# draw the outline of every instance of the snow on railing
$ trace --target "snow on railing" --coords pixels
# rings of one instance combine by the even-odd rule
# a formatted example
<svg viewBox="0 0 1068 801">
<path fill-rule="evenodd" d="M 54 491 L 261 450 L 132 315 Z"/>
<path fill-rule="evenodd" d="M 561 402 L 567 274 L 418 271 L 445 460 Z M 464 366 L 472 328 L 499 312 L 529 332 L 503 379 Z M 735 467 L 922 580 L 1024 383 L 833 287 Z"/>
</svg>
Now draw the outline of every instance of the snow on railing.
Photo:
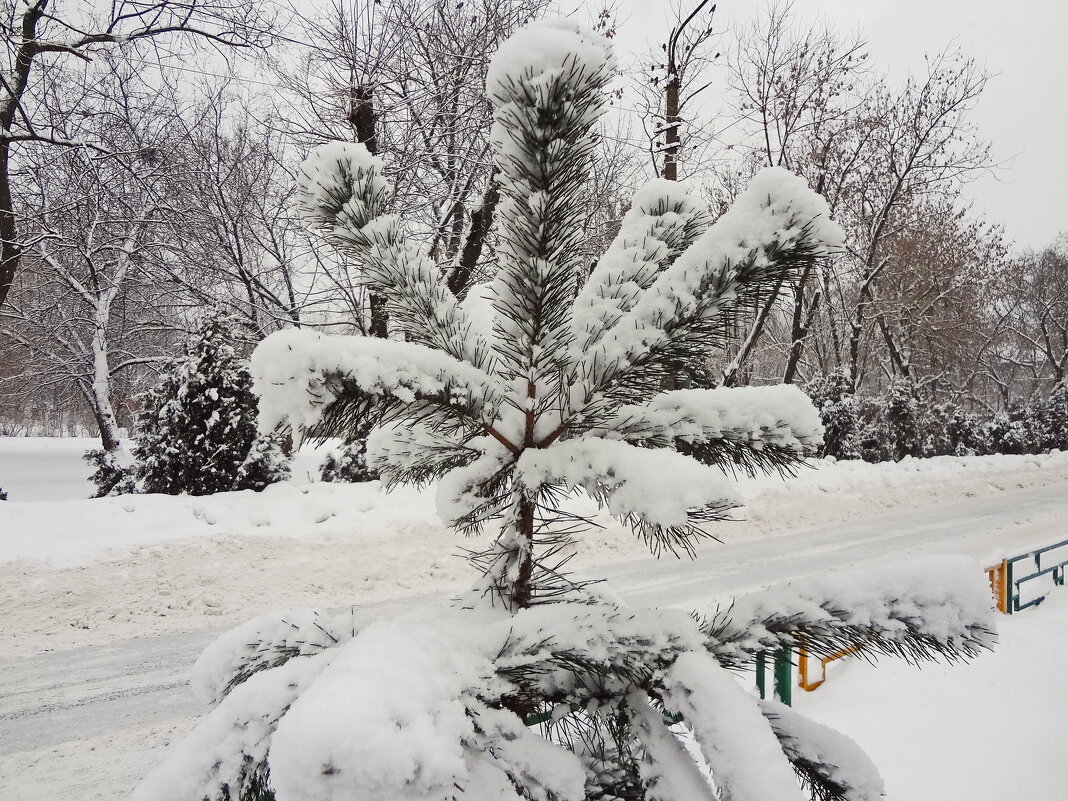
<svg viewBox="0 0 1068 801">
<path fill-rule="evenodd" d="M 1005 559 L 987 569 L 992 591 L 996 599 L 998 611 L 1009 614 L 1031 606 L 1036 606 L 1044 600 L 1049 590 L 1048 583 L 1040 581 L 1044 576 L 1052 579 L 1052 586 L 1063 586 L 1065 582 L 1065 569 L 1068 564 L 1068 539 L 1058 543 Z M 1026 560 L 1033 560 L 1033 570 L 1025 575 L 1019 574 L 1030 566 L 1022 563 Z"/>
</svg>

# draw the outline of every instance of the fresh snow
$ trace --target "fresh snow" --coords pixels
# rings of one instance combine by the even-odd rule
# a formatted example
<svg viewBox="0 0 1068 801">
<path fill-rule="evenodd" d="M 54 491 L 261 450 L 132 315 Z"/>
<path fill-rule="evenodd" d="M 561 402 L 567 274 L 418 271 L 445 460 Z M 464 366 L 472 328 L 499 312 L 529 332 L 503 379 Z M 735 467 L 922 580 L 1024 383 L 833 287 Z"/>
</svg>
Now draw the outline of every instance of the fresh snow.
<svg viewBox="0 0 1068 801">
<path fill-rule="evenodd" d="M 186 731 L 203 706 L 193 701 L 153 702 L 140 713 L 75 722 L 80 703 L 130 708 L 137 695 L 108 700 L 110 684 L 94 678 L 93 701 L 61 688 L 78 674 L 98 675 L 91 656 L 102 645 L 112 654 L 134 653 L 125 637 L 155 637 L 161 649 L 174 640 L 177 657 L 127 681 L 169 687 L 185 678 L 200 648 L 173 639 L 206 627 L 219 630 L 280 607 L 355 608 L 357 623 L 368 604 L 429 592 L 442 598 L 471 582 L 468 566 L 450 555 L 470 543 L 445 530 L 436 519 L 433 491 L 400 490 L 388 496 L 372 485 L 284 485 L 262 494 L 235 493 L 207 498 L 134 497 L 55 503 L 0 503 L 0 606 L 4 611 L 0 730 L 0 783 L 10 801 L 30 801 L 77 792 L 86 800 L 122 795 L 161 759 L 162 743 Z M 613 587 L 633 602 L 707 609 L 731 594 L 819 568 L 884 554 L 938 550 L 940 534 L 970 503 L 989 510 L 967 535 L 955 534 L 952 547 L 972 559 L 978 592 L 986 587 L 981 569 L 997 550 L 1012 552 L 1051 540 L 1060 530 L 1057 515 L 1031 511 L 1024 498 L 1055 497 L 1068 486 L 1068 454 L 1042 457 L 940 458 L 879 465 L 824 461 L 793 479 L 742 479 L 738 492 L 753 504 L 744 522 L 717 524 L 713 531 L 728 543 L 700 545 L 698 561 L 652 560 L 630 534 L 602 517 L 607 527 L 578 543 L 576 567 L 593 575 L 610 574 Z M 1068 646 L 1058 639 L 1068 621 L 1068 606 L 1055 593 L 1040 608 L 1000 622 L 1002 645 L 970 666 L 926 666 L 920 671 L 885 660 L 874 671 L 860 660 L 832 663 L 829 682 L 815 694 L 794 693 L 801 711 L 854 737 L 871 753 L 886 779 L 889 796 L 934 801 L 958 791 L 975 800 L 1056 797 L 1052 757 L 1068 740 L 1061 714 L 1068 696 L 1043 678 L 1046 666 L 1068 658 Z M 12 465 L 27 457 L 25 444 L 0 441 L 0 453 Z M 46 665 L 65 656 L 65 648 L 81 667 L 49 677 Z M 1035 724 L 1006 739 L 1024 709 Z M 57 470 L 78 451 L 52 452 Z M 123 532 L 114 525 L 122 517 L 133 521 Z M 928 757 L 935 741 L 942 754 L 937 761 Z M 50 712 L 32 712 L 40 703 L 51 704 Z"/>
</svg>

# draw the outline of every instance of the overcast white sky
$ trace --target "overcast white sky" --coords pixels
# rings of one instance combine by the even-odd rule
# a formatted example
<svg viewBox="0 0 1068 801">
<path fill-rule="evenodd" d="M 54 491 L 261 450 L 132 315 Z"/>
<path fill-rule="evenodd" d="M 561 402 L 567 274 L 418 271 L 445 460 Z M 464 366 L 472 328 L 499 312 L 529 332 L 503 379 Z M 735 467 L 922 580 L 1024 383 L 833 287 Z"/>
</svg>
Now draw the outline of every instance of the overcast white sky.
<svg viewBox="0 0 1068 801">
<path fill-rule="evenodd" d="M 892 77 L 925 71 L 923 57 L 955 45 L 995 74 L 973 114 L 982 135 L 993 143 L 995 159 L 1004 164 L 995 176 L 979 178 L 968 189 L 979 208 L 1004 225 L 1009 236 L 1022 247 L 1042 247 L 1060 232 L 1068 232 L 1068 3 L 1063 0 L 795 0 L 798 16 L 825 20 L 846 34 L 859 31 L 869 44 L 875 66 L 889 72 Z M 620 0 L 618 41 L 619 56 L 641 51 L 647 43 L 661 40 L 669 28 L 667 0 Z M 719 0 L 717 15 L 721 28 L 753 18 L 765 4 L 762 0 Z M 586 6 L 601 6 L 595 0 Z"/>
</svg>

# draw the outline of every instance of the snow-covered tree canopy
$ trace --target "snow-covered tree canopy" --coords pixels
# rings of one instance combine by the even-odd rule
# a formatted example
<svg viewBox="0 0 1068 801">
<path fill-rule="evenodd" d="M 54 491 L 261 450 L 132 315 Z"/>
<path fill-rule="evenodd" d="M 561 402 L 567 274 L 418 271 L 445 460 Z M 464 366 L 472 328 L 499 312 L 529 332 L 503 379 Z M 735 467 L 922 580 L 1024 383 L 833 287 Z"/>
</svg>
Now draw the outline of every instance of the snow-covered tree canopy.
<svg viewBox="0 0 1068 801">
<path fill-rule="evenodd" d="M 386 297 L 398 340 L 324 336 L 300 330 L 274 334 L 252 358 L 263 424 L 341 437 L 374 423 L 368 451 L 387 484 L 437 482 L 440 514 L 462 529 L 500 521 L 497 543 L 477 560 L 486 568 L 480 595 L 504 603 L 474 604 L 363 625 L 358 612 L 333 618 L 297 613 L 256 620 L 222 637 L 198 662 L 194 685 L 215 708 L 135 794 L 136 801 L 458 801 L 801 801 L 875 801 L 883 795 L 879 774 L 852 741 L 775 703 L 752 699 L 728 671 L 751 666 L 758 653 L 802 645 L 817 656 L 849 646 L 862 656 L 896 655 L 914 660 L 967 657 L 989 644 L 989 596 L 966 566 L 952 577 L 883 568 L 877 578 L 825 577 L 741 599 L 725 611 L 633 610 L 563 579 L 552 559 L 577 522 L 558 506 L 563 494 L 583 490 L 657 547 L 689 548 L 703 525 L 737 505 L 726 473 L 791 467 L 822 436 L 817 412 L 793 387 L 662 391 L 677 370 L 709 348 L 727 345 L 735 316 L 839 242 L 822 200 L 784 170 L 765 170 L 729 212 L 712 224 L 700 203 L 676 186 L 657 181 L 638 194 L 615 242 L 579 288 L 580 191 L 590 167 L 591 131 L 611 69 L 608 41 L 572 25 L 529 27 L 509 41 L 493 60 L 488 80 L 501 185 L 499 272 L 489 291 L 492 323 L 456 298 L 387 209 L 390 194 L 379 163 L 358 146 L 329 144 L 306 161 L 304 197 L 309 217 L 364 267 L 373 291 Z"/>
<path fill-rule="evenodd" d="M 582 188 L 589 175 L 594 136 L 613 62 L 607 40 L 569 24 L 530 27 L 507 42 L 492 60 L 486 88 L 494 108 L 493 140 L 502 193 L 498 216 L 500 270 L 487 292 L 494 313 L 488 327 L 450 292 L 436 265 L 407 238 L 402 221 L 388 213 L 390 193 L 380 161 L 358 144 L 334 143 L 316 149 L 303 165 L 302 197 L 307 218 L 362 267 L 371 290 L 385 297 L 396 340 L 327 336 L 300 329 L 273 334 L 257 349 L 252 361 L 264 428 L 286 423 L 321 436 L 345 436 L 361 426 L 378 425 L 369 443 L 369 459 L 387 484 L 439 482 L 439 511 L 446 521 L 467 531 L 499 519 L 502 532 L 493 550 L 482 555 L 490 588 L 513 608 L 531 604 L 554 571 L 540 557 L 558 541 L 554 510 L 561 494 L 578 488 L 590 494 L 657 548 L 688 549 L 706 521 L 721 519 L 738 503 L 724 471 L 790 467 L 821 439 L 819 416 L 801 392 L 791 387 L 660 391 L 670 377 L 730 341 L 737 316 L 841 242 L 824 202 L 801 179 L 781 169 L 765 169 L 725 215 L 713 223 L 703 204 L 677 184 L 657 180 L 638 193 L 616 239 L 581 287 Z"/>
</svg>

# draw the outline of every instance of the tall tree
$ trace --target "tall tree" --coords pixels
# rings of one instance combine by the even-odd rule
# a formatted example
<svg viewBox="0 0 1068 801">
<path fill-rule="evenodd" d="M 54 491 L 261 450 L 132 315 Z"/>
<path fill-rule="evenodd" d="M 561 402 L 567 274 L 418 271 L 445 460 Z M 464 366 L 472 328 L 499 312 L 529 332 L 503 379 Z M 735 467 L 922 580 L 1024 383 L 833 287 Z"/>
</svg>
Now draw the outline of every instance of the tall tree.
<svg viewBox="0 0 1068 801">
<path fill-rule="evenodd" d="M 159 198 L 159 185 L 169 167 L 162 144 L 164 122 L 154 116 L 155 93 L 119 66 L 102 72 L 93 66 L 50 89 L 58 95 L 73 96 L 96 112 L 64 123 L 73 135 L 100 143 L 111 155 L 103 159 L 94 148 L 65 148 L 58 153 L 36 148 L 17 197 L 25 214 L 23 227 L 30 236 L 25 266 L 7 305 L 0 307 L 0 328 L 18 347 L 23 368 L 16 378 L 19 390 L 33 392 L 52 387 L 74 390 L 91 408 L 105 452 L 119 447 L 119 425 L 113 402 L 115 381 L 166 358 L 173 322 L 168 301 L 148 270 L 161 251 L 164 209 Z"/>
<path fill-rule="evenodd" d="M 0 79 L 0 307 L 4 304 L 26 245 L 17 222 L 19 216 L 12 184 L 14 148 L 25 143 L 61 147 L 103 147 L 99 142 L 78 138 L 66 124 L 68 120 L 51 113 L 43 101 L 58 69 L 76 59 L 89 63 L 99 52 L 117 50 L 137 59 L 142 42 L 149 45 L 155 57 L 164 58 L 169 48 L 194 39 L 212 45 L 216 51 L 254 47 L 264 42 L 269 20 L 250 0 L 122 0 L 108 4 L 105 10 L 85 11 L 46 0 L 6 0 L 0 16 L 0 35 L 6 54 L 5 74 Z"/>
</svg>

